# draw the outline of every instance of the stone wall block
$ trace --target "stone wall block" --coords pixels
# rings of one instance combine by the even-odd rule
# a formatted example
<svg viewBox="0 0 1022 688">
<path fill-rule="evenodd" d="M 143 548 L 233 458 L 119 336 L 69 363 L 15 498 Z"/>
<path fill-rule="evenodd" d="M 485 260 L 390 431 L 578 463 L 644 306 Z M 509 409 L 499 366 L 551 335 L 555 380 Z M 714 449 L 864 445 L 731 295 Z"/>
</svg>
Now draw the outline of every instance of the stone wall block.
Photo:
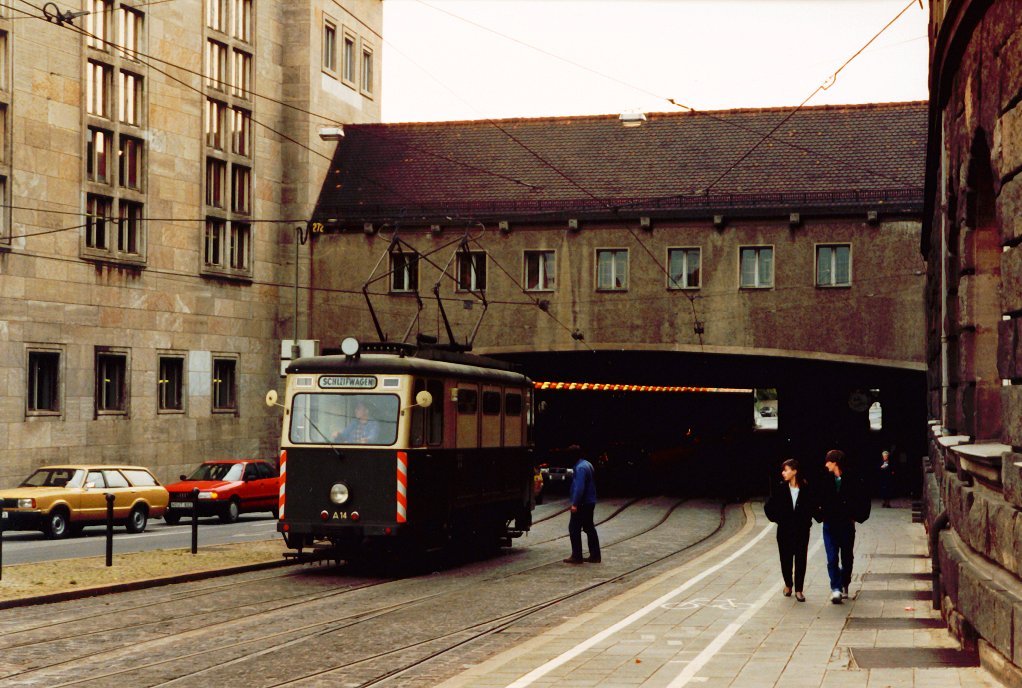
<svg viewBox="0 0 1022 688">
<path fill-rule="evenodd" d="M 1002 432 L 1003 443 L 1016 447 L 1022 447 L 1022 385 L 1016 384 L 1014 385 L 1000 387 L 1002 418 L 1003 427 Z"/>
<path fill-rule="evenodd" d="M 978 633 L 1003 654 L 1010 656 L 1012 652 L 1014 606 L 1010 597 L 989 579 L 985 577 L 974 567 L 967 565 L 960 572 L 958 608 L 974 627 Z"/>
<path fill-rule="evenodd" d="M 1022 454 L 1016 453 L 1007 453 L 1002 460 L 1001 472 L 1002 480 L 1002 493 L 1006 502 L 1016 508 L 1022 509 L 1022 466 L 1015 465 L 1022 462 Z M 1022 561 L 1016 554 L 1017 561 Z M 1022 546 L 1022 539 L 1018 542 Z"/>
<path fill-rule="evenodd" d="M 1012 243 L 1022 238 L 1022 176 L 1016 176 L 1002 186 L 996 202 L 996 210 L 998 226 L 1000 227 L 1002 242 L 1007 243 Z"/>
<path fill-rule="evenodd" d="M 1002 112 L 1006 111 L 1011 103 L 1022 96 L 1022 30 L 1017 21 L 1009 21 L 1009 25 L 1013 30 L 998 51 L 997 60 L 1000 84 L 998 89 L 1000 98 L 999 109 Z"/>
<path fill-rule="evenodd" d="M 1001 304 L 1004 313 L 1014 313 L 1022 311 L 1022 247 L 1013 247 L 1001 253 Z"/>
<path fill-rule="evenodd" d="M 1018 318 L 1010 320 L 1002 320 L 998 322 L 997 368 L 999 377 L 1003 379 L 1010 379 L 1019 377 L 1016 366 L 1016 357 Z"/>
<path fill-rule="evenodd" d="M 952 606 L 957 605 L 957 601 L 959 597 L 959 586 L 961 562 L 956 558 L 950 555 L 948 550 L 944 545 L 939 545 L 939 556 L 941 576 L 941 588 L 943 591 L 943 595 L 952 601 Z M 947 535 L 942 535 L 941 542 L 946 542 Z"/>
<path fill-rule="evenodd" d="M 995 147 L 991 152 L 1001 179 L 1012 176 L 1022 168 L 1022 108 L 1016 107 L 1005 112 L 995 124 Z"/>
<path fill-rule="evenodd" d="M 959 531 L 960 536 L 962 536 L 972 548 L 979 552 L 986 554 L 989 549 L 989 544 L 987 524 L 987 510 L 988 502 L 976 488 L 962 488 L 965 533 Z"/>
<path fill-rule="evenodd" d="M 989 547 L 987 551 L 990 557 L 996 561 L 1009 571 L 1017 575 L 1019 569 L 1017 555 L 1015 549 L 1015 523 L 1019 516 L 1017 510 L 999 498 L 985 497 L 987 516 L 987 528 Z"/>
</svg>

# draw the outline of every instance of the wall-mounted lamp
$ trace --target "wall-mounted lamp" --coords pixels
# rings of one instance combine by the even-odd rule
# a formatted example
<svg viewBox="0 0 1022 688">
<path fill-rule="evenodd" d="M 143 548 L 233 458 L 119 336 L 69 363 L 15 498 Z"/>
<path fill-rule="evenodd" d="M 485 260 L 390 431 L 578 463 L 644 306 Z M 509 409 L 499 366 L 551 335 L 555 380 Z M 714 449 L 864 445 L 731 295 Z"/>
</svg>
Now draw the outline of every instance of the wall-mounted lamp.
<svg viewBox="0 0 1022 688">
<path fill-rule="evenodd" d="M 498 224 L 499 231 L 505 234 L 510 233 L 510 227 L 509 222 L 505 220 L 506 221 L 499 221 Z"/>
<path fill-rule="evenodd" d="M 376 230 L 375 230 L 374 226 L 371 222 L 367 222 L 363 224 L 363 230 L 366 235 L 370 235 L 374 234 Z"/>
<path fill-rule="evenodd" d="M 638 112 L 624 112 L 619 115 L 619 120 L 623 126 L 629 128 L 641 126 L 647 119 L 644 113 Z"/>
<path fill-rule="evenodd" d="M 430 231 L 433 236 L 438 235 L 442 233 L 442 229 L 441 225 L 437 224 L 430 224 Z"/>
<path fill-rule="evenodd" d="M 62 12 L 54 2 L 48 2 L 43 5 L 42 10 L 44 17 L 48 22 L 55 21 L 59 26 L 63 26 L 65 23 L 73 25 L 73 19 L 91 14 L 91 12 L 82 10 L 76 11 L 69 10 Z M 53 9 L 52 13 L 50 10 L 51 6 Z"/>
<path fill-rule="evenodd" d="M 568 229 L 573 232 L 578 232 L 580 229 L 580 227 L 578 219 L 573 218 L 568 220 Z"/>
<path fill-rule="evenodd" d="M 713 216 L 712 222 L 714 227 L 717 229 L 722 229 L 725 224 L 725 218 L 722 214 L 718 214 Z"/>
<path fill-rule="evenodd" d="M 652 231 L 652 227 L 651 218 L 648 216 L 640 216 L 639 221 L 639 225 L 642 230 Z"/>
<path fill-rule="evenodd" d="M 800 213 L 793 212 L 789 214 L 789 226 L 793 228 L 797 227 L 801 225 L 801 220 Z"/>
<path fill-rule="evenodd" d="M 873 225 L 879 224 L 879 216 L 877 211 L 872 210 L 867 212 L 867 220 L 868 224 Z"/>
<path fill-rule="evenodd" d="M 344 130 L 342 126 L 332 126 L 328 127 L 320 127 L 318 134 L 320 139 L 324 141 L 339 141 L 343 139 L 345 135 Z"/>
</svg>

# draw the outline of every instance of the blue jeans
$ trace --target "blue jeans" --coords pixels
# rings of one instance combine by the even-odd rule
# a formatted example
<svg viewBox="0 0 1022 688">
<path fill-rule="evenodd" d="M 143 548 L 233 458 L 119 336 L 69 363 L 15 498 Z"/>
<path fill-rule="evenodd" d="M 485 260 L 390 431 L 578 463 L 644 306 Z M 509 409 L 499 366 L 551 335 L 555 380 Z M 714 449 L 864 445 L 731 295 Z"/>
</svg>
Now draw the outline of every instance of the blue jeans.
<svg viewBox="0 0 1022 688">
<path fill-rule="evenodd" d="M 852 576 L 854 542 L 855 538 L 855 523 L 846 523 L 824 522 L 823 527 L 823 540 L 827 558 L 827 565 L 831 591 L 837 591 L 849 586 Z"/>
</svg>

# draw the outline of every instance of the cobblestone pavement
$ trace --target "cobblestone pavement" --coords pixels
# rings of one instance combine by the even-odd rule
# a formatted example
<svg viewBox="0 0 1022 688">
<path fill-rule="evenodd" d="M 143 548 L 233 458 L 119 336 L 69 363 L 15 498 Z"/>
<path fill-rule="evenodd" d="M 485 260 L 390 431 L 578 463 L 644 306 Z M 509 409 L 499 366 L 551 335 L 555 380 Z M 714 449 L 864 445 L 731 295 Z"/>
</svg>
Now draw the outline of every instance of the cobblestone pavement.
<svg viewBox="0 0 1022 688">
<path fill-rule="evenodd" d="M 324 566 L 260 573 L 54 604 L 6 610 L 0 620 L 0 686 L 132 686 L 204 684 L 253 688 L 282 685 L 323 686 L 361 685 L 387 675 L 389 685 L 433 686 L 461 672 L 466 664 L 476 664 L 578 616 L 721 542 L 741 527 L 741 509 L 729 509 L 734 517 L 722 524 L 720 504 L 651 498 L 627 504 L 622 500 L 605 500 L 596 512 L 602 538 L 605 564 L 570 567 L 559 562 L 567 553 L 567 513 L 543 521 L 508 553 L 421 576 L 397 580 L 376 574 Z M 563 505 L 544 505 L 537 518 L 556 513 Z"/>
<path fill-rule="evenodd" d="M 813 528 L 805 604 L 782 596 L 773 526 L 765 522 L 759 504 L 739 537 L 644 584 L 632 588 L 598 606 L 564 619 L 562 624 L 472 667 L 440 685 L 444 688 L 550 686 L 752 688 L 991 688 L 1001 685 L 980 667 L 919 666 L 935 656 L 963 658 L 956 643 L 943 627 L 929 600 L 929 570 L 924 528 L 912 522 L 906 503 L 899 508 L 874 510 L 868 523 L 858 526 L 852 598 L 837 606 L 830 601 L 820 527 Z"/>
</svg>

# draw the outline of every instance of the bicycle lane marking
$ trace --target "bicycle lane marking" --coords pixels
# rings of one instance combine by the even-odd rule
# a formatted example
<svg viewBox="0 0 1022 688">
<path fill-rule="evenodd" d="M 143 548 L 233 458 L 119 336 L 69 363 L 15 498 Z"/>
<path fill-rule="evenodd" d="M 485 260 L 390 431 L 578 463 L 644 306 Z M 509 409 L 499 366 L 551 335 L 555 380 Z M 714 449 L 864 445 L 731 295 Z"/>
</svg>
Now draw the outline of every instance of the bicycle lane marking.
<svg viewBox="0 0 1022 688">
<path fill-rule="evenodd" d="M 692 661 L 688 663 L 684 670 L 668 684 L 667 688 L 684 688 L 695 676 L 696 672 L 702 669 L 751 618 L 770 600 L 776 597 L 776 585 L 772 582 L 760 597 L 744 612 L 735 621 L 730 624 L 699 653 Z M 816 542 L 807 554 L 807 560 L 812 558 L 819 550 L 823 543 L 821 539 Z"/>
<path fill-rule="evenodd" d="M 747 552 L 776 527 L 769 523 L 762 531 L 746 544 L 723 560 L 691 578 L 684 583 L 616 623 L 540 666 L 508 685 L 507 688 L 524 688 L 558 667 L 573 659 L 602 641 L 651 613 L 704 579 L 720 570 Z"/>
</svg>

